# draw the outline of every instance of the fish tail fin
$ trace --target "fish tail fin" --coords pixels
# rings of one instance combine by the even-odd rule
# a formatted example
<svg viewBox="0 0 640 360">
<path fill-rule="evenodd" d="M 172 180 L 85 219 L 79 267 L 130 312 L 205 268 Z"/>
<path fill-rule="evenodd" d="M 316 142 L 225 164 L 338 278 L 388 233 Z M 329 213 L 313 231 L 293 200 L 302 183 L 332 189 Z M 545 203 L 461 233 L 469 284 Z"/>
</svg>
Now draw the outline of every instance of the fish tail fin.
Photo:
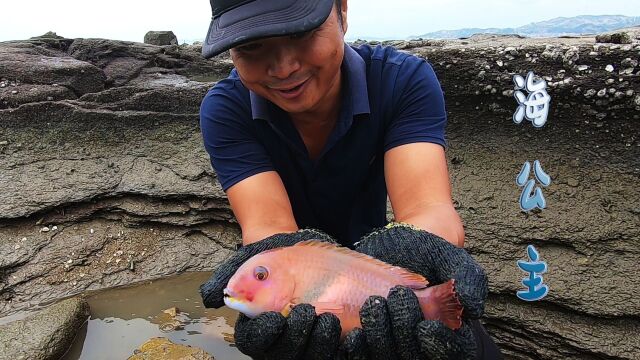
<svg viewBox="0 0 640 360">
<path fill-rule="evenodd" d="M 456 295 L 453 278 L 445 283 L 413 291 L 417 296 L 425 319 L 430 320 L 438 320 L 444 323 L 445 325 L 454 330 L 460 328 L 462 324 L 461 319 L 463 308 Z"/>
</svg>

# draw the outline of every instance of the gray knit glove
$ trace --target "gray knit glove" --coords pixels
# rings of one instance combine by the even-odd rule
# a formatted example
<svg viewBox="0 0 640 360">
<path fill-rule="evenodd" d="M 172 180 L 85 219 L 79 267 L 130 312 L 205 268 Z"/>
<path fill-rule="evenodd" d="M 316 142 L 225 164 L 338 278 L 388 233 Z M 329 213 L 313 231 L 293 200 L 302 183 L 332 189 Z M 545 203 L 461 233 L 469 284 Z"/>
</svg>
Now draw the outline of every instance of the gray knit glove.
<svg viewBox="0 0 640 360">
<path fill-rule="evenodd" d="M 370 297 L 363 306 L 360 313 L 363 330 L 350 333 L 341 348 L 343 358 L 394 359 L 410 360 L 419 359 L 475 359 L 477 345 L 469 320 L 479 318 L 483 313 L 488 290 L 487 279 L 484 271 L 464 249 L 456 247 L 438 236 L 405 224 L 391 224 L 385 228 L 368 235 L 356 244 L 356 250 L 393 265 L 402 267 L 426 277 L 432 285 L 441 284 L 453 278 L 457 296 L 464 309 L 462 327 L 454 331 L 446 327 L 441 321 L 424 320 L 415 294 L 408 288 L 399 286 L 392 289 L 386 299 L 381 297 Z"/>
<path fill-rule="evenodd" d="M 241 352 L 255 359 L 280 359 L 284 360 L 293 359 L 333 359 L 339 344 L 341 329 L 338 318 L 332 314 L 322 314 L 317 317 L 313 306 L 306 304 L 301 304 L 292 308 L 288 318 L 276 312 L 268 312 L 251 319 L 240 313 L 235 326 L 235 344 Z M 240 248 L 237 252 L 217 268 L 210 279 L 199 288 L 205 307 L 221 308 L 224 304 L 223 290 L 227 285 L 230 279 L 240 266 L 251 257 L 266 250 L 289 246 L 305 240 L 318 240 L 336 243 L 329 235 L 319 231 L 306 229 L 291 233 L 276 234 L 265 239 Z"/>
</svg>

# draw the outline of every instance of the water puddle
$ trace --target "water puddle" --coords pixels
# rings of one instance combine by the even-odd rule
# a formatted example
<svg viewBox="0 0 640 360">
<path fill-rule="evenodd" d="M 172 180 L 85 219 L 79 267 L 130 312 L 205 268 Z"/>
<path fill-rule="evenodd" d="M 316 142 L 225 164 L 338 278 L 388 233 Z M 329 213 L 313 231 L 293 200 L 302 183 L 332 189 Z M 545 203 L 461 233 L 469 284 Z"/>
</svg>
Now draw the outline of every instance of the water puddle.
<svg viewBox="0 0 640 360">
<path fill-rule="evenodd" d="M 125 359 L 134 354 L 134 350 L 153 337 L 164 337 L 177 344 L 194 346 L 204 350 L 217 359 L 242 360 L 251 359 L 238 351 L 233 344 L 232 334 L 237 312 L 226 307 L 219 309 L 204 309 L 198 290 L 200 285 L 208 279 L 210 272 L 205 273 L 188 273 L 165 279 L 148 282 L 131 287 L 105 290 L 88 294 L 87 299 L 91 309 L 90 319 L 80 331 L 70 349 L 62 360 L 89 359 L 93 360 L 110 359 Z M 177 307 L 177 314 L 162 311 Z"/>
</svg>

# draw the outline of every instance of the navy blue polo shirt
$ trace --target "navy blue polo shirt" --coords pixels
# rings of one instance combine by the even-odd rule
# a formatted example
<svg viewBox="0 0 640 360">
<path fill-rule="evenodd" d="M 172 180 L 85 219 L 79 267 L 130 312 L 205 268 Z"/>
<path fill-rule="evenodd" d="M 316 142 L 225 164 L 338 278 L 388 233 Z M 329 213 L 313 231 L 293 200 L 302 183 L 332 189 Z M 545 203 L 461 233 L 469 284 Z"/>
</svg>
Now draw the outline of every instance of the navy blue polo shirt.
<svg viewBox="0 0 640 360">
<path fill-rule="evenodd" d="M 416 142 L 432 142 L 446 147 L 445 128 L 447 120 L 442 90 L 432 67 L 424 59 L 401 52 L 392 47 L 362 45 L 356 48 L 345 43 L 345 56 L 341 66 L 343 77 L 341 106 L 336 124 L 320 156 L 314 161 L 310 159 L 303 141 L 287 112 L 244 87 L 234 68 L 229 77 L 218 82 L 206 95 L 202 102 L 200 112 L 200 124 L 205 147 L 223 190 L 253 175 L 267 171 L 277 171 L 284 184 L 299 228 L 311 227 L 325 231 L 345 246 L 351 246 L 362 236 L 374 229 L 386 225 L 386 205 L 387 193 L 384 176 L 384 153 L 393 147 Z"/>
</svg>

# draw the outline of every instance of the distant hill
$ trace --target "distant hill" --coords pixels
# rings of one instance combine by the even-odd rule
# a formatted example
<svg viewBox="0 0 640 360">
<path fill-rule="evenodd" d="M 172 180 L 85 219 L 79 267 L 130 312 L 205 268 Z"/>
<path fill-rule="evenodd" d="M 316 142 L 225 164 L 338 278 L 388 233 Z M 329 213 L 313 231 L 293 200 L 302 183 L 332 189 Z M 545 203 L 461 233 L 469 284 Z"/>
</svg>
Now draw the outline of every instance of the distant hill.
<svg viewBox="0 0 640 360">
<path fill-rule="evenodd" d="M 510 34 L 516 34 L 531 37 L 554 37 L 566 35 L 577 35 L 594 34 L 631 26 L 640 25 L 640 17 L 634 17 L 619 15 L 582 15 L 573 17 L 560 17 L 549 20 L 534 23 L 514 28 L 467 28 L 455 30 L 442 30 L 408 38 L 409 39 L 425 38 L 432 39 L 451 39 L 467 37 L 479 33 Z"/>
<path fill-rule="evenodd" d="M 468 37 L 474 34 L 481 33 L 506 34 L 516 34 L 529 37 L 554 37 L 566 35 L 574 35 L 595 34 L 632 26 L 640 25 L 640 17 L 635 17 L 619 15 L 582 15 L 573 17 L 560 17 L 549 20 L 534 23 L 514 28 L 467 28 L 455 30 L 442 30 L 428 33 L 421 35 L 408 37 L 404 40 L 408 40 L 421 38 L 428 39 L 452 39 Z M 378 37 L 363 35 L 354 35 L 347 33 L 346 40 L 353 41 L 360 39 L 371 41 L 396 40 L 402 40 L 395 37 Z M 196 41 L 202 42 L 204 39 L 178 39 L 180 43 L 186 42 L 190 44 Z"/>
</svg>

